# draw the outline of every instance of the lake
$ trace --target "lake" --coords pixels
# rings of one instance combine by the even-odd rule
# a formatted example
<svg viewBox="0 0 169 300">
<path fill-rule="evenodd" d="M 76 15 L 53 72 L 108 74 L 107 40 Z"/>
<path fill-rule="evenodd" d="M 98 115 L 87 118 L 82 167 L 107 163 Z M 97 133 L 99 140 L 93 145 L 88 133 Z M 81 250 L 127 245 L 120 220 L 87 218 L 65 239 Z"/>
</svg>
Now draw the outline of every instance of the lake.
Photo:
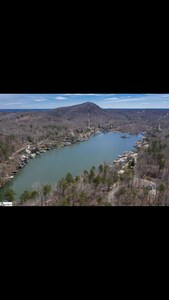
<svg viewBox="0 0 169 300">
<path fill-rule="evenodd" d="M 129 135 L 128 133 L 124 133 L 130 138 L 121 138 L 125 134 L 119 132 L 110 132 L 103 134 L 103 133 L 90 137 L 87 141 L 75 144 L 62 148 L 57 149 L 53 149 L 37 156 L 37 157 L 29 161 L 27 165 L 22 169 L 21 169 L 17 175 L 0 190 L 0 199 L 2 199 L 2 195 L 5 189 L 11 187 L 16 193 L 16 199 L 19 199 L 20 195 L 26 190 L 31 190 L 35 188 L 36 184 L 42 183 L 42 184 L 46 183 L 53 184 L 63 177 L 69 172 L 74 176 L 78 175 L 86 169 L 87 170 L 93 166 L 98 167 L 100 164 L 105 162 L 111 164 L 116 159 L 118 155 L 123 153 L 125 151 L 130 151 L 134 149 L 133 147 L 136 141 L 137 141 L 143 137 L 141 134 L 135 135 Z"/>
</svg>

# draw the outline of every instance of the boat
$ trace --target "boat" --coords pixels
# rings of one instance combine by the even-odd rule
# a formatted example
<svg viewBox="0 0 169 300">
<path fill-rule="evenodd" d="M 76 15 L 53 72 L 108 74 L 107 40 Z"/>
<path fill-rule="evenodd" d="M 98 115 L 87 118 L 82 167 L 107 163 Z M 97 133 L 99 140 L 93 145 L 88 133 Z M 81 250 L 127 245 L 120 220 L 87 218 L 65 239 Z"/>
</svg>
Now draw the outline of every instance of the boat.
<svg viewBox="0 0 169 300">
<path fill-rule="evenodd" d="M 40 153 L 46 153 L 46 150 L 42 150 L 44 149 L 40 150 Z"/>
<path fill-rule="evenodd" d="M 18 171 L 13 171 L 12 174 L 14 175 L 18 173 Z"/>
<path fill-rule="evenodd" d="M 122 135 L 121 138 L 130 138 L 130 136 Z"/>
</svg>

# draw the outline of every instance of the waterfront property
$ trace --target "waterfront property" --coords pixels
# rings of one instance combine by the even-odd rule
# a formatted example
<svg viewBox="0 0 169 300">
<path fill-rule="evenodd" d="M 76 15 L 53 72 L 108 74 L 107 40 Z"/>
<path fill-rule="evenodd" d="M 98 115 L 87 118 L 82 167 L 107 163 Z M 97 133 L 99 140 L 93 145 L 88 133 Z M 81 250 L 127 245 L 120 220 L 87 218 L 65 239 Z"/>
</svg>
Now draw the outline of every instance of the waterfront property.
<svg viewBox="0 0 169 300">
<path fill-rule="evenodd" d="M 54 184 L 63 177 L 69 172 L 74 176 L 78 175 L 86 169 L 87 170 L 94 166 L 98 167 L 100 164 L 105 162 L 109 164 L 113 164 L 113 160 L 117 159 L 118 155 L 122 155 L 123 152 L 128 152 L 134 150 L 133 146 L 143 135 L 133 135 L 128 139 L 121 139 L 121 133 L 117 132 L 110 132 L 103 134 L 99 134 L 90 138 L 82 143 L 74 144 L 73 145 L 57 149 L 53 149 L 49 151 L 43 150 L 38 152 L 45 152 L 45 153 L 38 155 L 33 159 L 31 159 L 27 165 L 21 164 L 21 168 L 14 178 L 9 181 L 1 190 L 1 198 L 6 188 L 10 187 L 16 192 L 16 196 L 19 200 L 20 195 L 26 190 L 37 189 L 38 185 L 47 183 Z M 126 161 L 123 157 L 124 162 Z"/>
</svg>

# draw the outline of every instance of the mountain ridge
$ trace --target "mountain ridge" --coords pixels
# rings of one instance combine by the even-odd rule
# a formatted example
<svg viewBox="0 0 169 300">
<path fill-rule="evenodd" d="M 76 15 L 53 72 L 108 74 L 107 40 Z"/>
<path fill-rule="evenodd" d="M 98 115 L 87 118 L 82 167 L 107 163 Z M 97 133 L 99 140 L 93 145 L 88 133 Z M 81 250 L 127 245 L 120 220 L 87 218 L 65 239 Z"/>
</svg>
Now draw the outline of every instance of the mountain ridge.
<svg viewBox="0 0 169 300">
<path fill-rule="evenodd" d="M 82 120 L 82 119 L 86 121 L 90 118 L 91 120 L 102 119 L 102 117 L 105 121 L 108 117 L 108 120 L 110 116 L 109 112 L 108 112 L 94 103 L 90 102 L 86 102 L 79 104 L 70 106 L 62 107 L 57 108 L 46 112 L 47 115 L 49 116 L 56 117 L 60 119 L 73 120 Z"/>
<path fill-rule="evenodd" d="M 98 112 L 96 111 L 102 112 L 105 110 L 96 104 L 92 102 L 84 102 L 84 103 L 73 105 L 68 106 L 64 106 L 53 109 L 47 112 L 49 113 L 53 113 L 53 114 L 58 112 L 62 112 L 65 113 L 69 111 L 74 112 L 78 111 L 81 112 L 81 111 L 86 112 L 93 111 Z"/>
</svg>

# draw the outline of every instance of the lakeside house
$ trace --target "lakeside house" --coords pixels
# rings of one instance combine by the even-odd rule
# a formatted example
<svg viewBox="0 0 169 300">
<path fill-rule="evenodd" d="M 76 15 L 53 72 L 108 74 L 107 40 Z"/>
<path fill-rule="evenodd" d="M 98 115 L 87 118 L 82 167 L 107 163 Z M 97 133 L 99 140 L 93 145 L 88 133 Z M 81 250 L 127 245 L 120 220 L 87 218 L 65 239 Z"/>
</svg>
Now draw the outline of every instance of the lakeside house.
<svg viewBox="0 0 169 300">
<path fill-rule="evenodd" d="M 119 170 L 117 173 L 120 175 L 124 174 L 124 170 Z"/>
<path fill-rule="evenodd" d="M 28 154 L 30 154 L 32 152 L 28 149 L 27 149 L 24 151 Z"/>
</svg>

